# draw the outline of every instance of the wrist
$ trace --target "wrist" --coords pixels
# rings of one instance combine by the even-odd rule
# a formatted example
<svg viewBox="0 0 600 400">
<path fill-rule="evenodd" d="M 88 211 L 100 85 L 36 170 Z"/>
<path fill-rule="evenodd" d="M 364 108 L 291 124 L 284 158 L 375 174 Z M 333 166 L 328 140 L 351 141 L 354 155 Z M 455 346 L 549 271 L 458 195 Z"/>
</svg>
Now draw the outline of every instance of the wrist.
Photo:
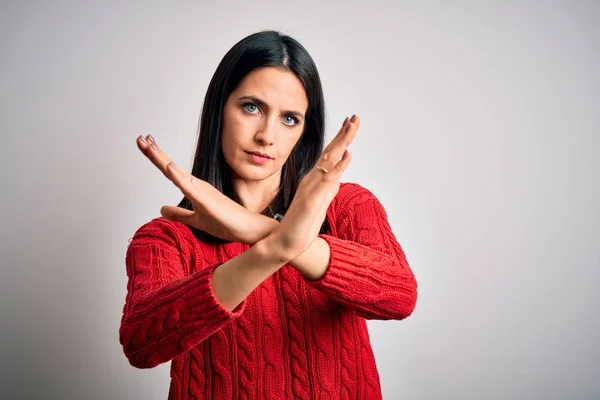
<svg viewBox="0 0 600 400">
<path fill-rule="evenodd" d="M 331 250 L 328 242 L 321 237 L 317 236 L 306 250 L 288 263 L 302 274 L 302 275 L 311 280 L 317 280 L 323 277 L 329 267 Z"/>
<path fill-rule="evenodd" d="M 295 257 L 287 251 L 282 239 L 282 235 L 278 234 L 275 228 L 271 233 L 261 240 L 256 243 L 257 250 L 259 254 L 267 259 L 276 261 L 284 264 L 288 263 Z"/>
<path fill-rule="evenodd" d="M 256 227 L 255 230 L 256 233 L 255 242 L 256 243 L 268 237 L 279 224 L 277 220 L 261 214 L 255 214 L 253 223 L 252 225 Z"/>
</svg>

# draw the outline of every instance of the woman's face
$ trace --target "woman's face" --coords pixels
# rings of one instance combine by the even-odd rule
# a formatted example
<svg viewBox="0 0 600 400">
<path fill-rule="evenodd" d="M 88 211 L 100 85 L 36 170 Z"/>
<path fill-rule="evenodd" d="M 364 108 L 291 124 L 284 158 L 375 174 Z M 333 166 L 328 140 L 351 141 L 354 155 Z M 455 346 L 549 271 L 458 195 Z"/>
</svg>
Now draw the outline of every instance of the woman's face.
<svg viewBox="0 0 600 400">
<path fill-rule="evenodd" d="M 229 96 L 224 107 L 223 114 L 222 149 L 226 161 L 233 171 L 234 178 L 239 178 L 250 181 L 260 181 L 279 173 L 302 133 L 304 125 L 304 120 L 308 105 L 307 97 L 301 81 L 292 73 L 281 68 L 263 67 L 250 72 Z M 262 154 L 267 157 L 262 157 L 253 153 Z"/>
</svg>

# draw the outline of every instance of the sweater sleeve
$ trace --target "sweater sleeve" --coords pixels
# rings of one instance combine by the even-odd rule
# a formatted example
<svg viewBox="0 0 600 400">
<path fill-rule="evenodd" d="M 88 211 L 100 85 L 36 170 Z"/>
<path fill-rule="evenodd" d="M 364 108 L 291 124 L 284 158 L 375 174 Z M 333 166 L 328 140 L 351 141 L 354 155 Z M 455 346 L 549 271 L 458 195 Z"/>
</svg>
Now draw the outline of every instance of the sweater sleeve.
<svg viewBox="0 0 600 400">
<path fill-rule="evenodd" d="M 240 315 L 245 307 L 245 300 L 233 311 L 226 310 L 217 300 L 212 290 L 211 281 L 212 274 L 219 264 L 202 266 L 202 256 L 194 246 L 183 245 L 179 238 L 181 233 L 177 232 L 170 221 L 156 219 L 141 227 L 135 234 L 128 247 L 125 260 L 128 279 L 127 292 L 119 333 L 120 342 L 131 365 L 140 368 L 151 368 L 168 361 L 197 345 Z M 184 271 L 189 271 L 190 263 L 195 263 L 195 273 L 187 275 Z"/>
<path fill-rule="evenodd" d="M 327 241 L 330 247 L 330 256 L 328 269 L 322 277 L 316 280 L 307 280 L 311 285 L 321 290 L 341 304 L 356 311 L 358 315 L 368 319 L 390 320 L 401 320 L 411 315 L 416 305 L 417 295 L 417 283 L 401 246 L 396 239 L 389 224 L 386 212 L 380 202 L 371 192 L 355 184 L 347 184 L 353 187 L 351 197 L 335 211 L 339 221 L 336 236 L 321 234 L 320 237 Z"/>
</svg>

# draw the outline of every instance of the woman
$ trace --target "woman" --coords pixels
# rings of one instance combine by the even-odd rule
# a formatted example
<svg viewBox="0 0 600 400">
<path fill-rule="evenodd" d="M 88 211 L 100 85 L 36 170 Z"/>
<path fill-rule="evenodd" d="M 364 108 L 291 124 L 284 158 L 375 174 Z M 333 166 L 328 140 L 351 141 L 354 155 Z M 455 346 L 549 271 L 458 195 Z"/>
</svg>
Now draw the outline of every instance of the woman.
<svg viewBox="0 0 600 400">
<path fill-rule="evenodd" d="M 143 225 L 133 236 L 126 254 L 128 289 L 119 335 L 125 353 L 133 367 L 148 368 L 172 360 L 169 399 L 381 399 L 379 377 L 368 335 L 366 319 L 404 319 L 411 314 L 416 304 L 417 284 L 405 256 L 388 223 L 384 208 L 372 193 L 356 184 L 340 183 L 340 177 L 352 158 L 347 150 L 361 123 L 356 115 L 346 119 L 335 139 L 324 149 L 324 100 L 317 68 L 307 51 L 295 40 L 272 30 L 246 36 L 225 55 L 210 83 L 202 111 L 197 150 L 191 174 L 174 164 L 151 136 L 137 138 L 137 146 L 186 196 L 178 206 L 163 206 L 161 216 Z"/>
</svg>

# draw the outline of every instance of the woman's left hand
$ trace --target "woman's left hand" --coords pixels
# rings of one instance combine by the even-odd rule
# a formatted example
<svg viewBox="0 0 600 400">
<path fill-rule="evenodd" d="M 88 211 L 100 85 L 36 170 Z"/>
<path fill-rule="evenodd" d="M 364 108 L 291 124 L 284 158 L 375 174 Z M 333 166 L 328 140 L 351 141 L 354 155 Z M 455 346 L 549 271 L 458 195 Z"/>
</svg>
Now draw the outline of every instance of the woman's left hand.
<svg viewBox="0 0 600 400">
<path fill-rule="evenodd" d="M 264 241 L 265 248 L 269 249 L 278 260 L 285 262 L 291 261 L 304 252 L 312 243 L 316 239 L 326 215 L 327 209 L 339 190 L 341 176 L 351 161 L 351 154 L 347 149 L 353 140 L 360 125 L 359 118 L 354 115 L 351 120 L 346 119 L 341 129 L 324 151 L 315 168 L 308 173 L 301 182 L 292 201 L 282 221 Z"/>
<path fill-rule="evenodd" d="M 137 145 L 141 152 L 169 179 L 181 190 L 185 197 L 188 192 L 193 198 L 187 197 L 194 203 L 199 203 L 198 209 L 190 210 L 175 206 L 166 205 L 161 208 L 161 214 L 164 218 L 201 229 L 213 235 L 229 241 L 236 241 L 248 244 L 254 244 L 268 235 L 273 230 L 273 225 L 268 217 L 252 212 L 229 198 L 207 182 L 200 180 L 178 166 L 173 169 L 169 165 L 173 165 L 172 161 L 159 147 L 151 135 L 147 135 L 145 139 L 141 136 L 137 138 Z M 199 202 L 195 201 L 198 197 Z"/>
</svg>

